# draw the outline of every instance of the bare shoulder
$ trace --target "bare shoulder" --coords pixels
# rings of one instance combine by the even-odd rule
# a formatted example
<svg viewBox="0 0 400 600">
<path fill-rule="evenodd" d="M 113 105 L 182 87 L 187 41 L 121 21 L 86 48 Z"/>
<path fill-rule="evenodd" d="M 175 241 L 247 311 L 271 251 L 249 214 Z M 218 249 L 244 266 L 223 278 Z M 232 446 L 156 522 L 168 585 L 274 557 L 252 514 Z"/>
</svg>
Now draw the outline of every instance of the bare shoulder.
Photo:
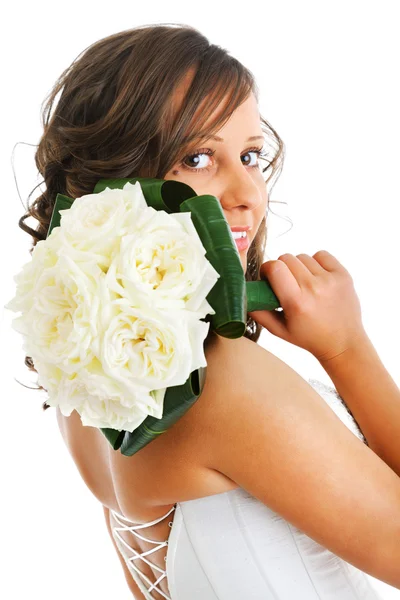
<svg viewBox="0 0 400 600">
<path fill-rule="evenodd" d="M 291 367 L 274 355 L 246 338 L 222 344 L 220 354 L 227 366 L 222 370 L 225 385 L 217 385 L 211 411 L 205 412 L 202 423 L 207 465 L 223 474 L 324 547 L 361 570 L 396 587 L 400 587 L 400 547 L 398 541 L 400 534 L 400 479 L 383 460 L 346 427 L 322 397 Z"/>
</svg>

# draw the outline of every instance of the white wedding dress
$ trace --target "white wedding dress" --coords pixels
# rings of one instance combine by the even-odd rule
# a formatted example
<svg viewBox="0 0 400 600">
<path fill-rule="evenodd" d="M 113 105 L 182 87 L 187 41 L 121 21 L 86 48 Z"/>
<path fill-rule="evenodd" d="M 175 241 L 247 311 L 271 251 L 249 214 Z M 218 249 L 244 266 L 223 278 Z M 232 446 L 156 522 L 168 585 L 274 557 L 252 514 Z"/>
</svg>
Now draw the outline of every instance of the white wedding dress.
<svg viewBox="0 0 400 600">
<path fill-rule="evenodd" d="M 157 542 L 154 551 L 167 544 L 166 571 L 160 570 L 158 581 L 167 576 L 170 597 L 139 575 L 138 559 L 130 560 L 135 555 L 133 550 L 119 539 L 117 528 L 113 527 L 113 534 L 131 573 L 147 600 L 155 600 L 151 590 L 155 587 L 164 598 L 171 600 L 382 600 L 371 584 L 366 574 L 326 549 L 241 488 L 185 502 L 179 502 L 164 516 L 157 520 L 140 526 L 139 530 L 175 513 L 168 541 Z M 309 379 L 310 383 L 348 428 L 365 443 L 363 435 L 335 389 L 317 380 Z M 123 528 L 136 526 L 118 513 L 113 512 L 114 518 Z M 151 564 L 151 554 L 146 554 L 146 560 Z M 143 531 L 142 536 L 149 540 Z"/>
</svg>

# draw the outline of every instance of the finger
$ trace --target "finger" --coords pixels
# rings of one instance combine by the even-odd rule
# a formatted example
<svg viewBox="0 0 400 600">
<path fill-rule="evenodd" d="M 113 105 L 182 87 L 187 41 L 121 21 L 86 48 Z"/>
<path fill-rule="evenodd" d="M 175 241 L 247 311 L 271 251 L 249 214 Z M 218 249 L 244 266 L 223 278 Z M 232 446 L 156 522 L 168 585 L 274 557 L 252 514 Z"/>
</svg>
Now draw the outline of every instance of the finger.
<svg viewBox="0 0 400 600">
<path fill-rule="evenodd" d="M 266 278 L 271 286 L 275 294 L 278 298 L 281 306 L 284 310 L 289 308 L 292 302 L 299 302 L 301 294 L 301 289 L 296 277 L 285 262 L 279 260 L 275 260 L 262 264 L 260 268 L 260 276 Z"/>
<path fill-rule="evenodd" d="M 325 272 L 325 270 L 323 266 L 314 258 L 309 256 L 309 255 L 302 253 L 295 256 L 309 269 L 309 271 L 315 276 L 319 275 Z"/>
<path fill-rule="evenodd" d="M 282 261 L 288 268 L 296 279 L 299 285 L 304 285 L 310 281 L 314 274 L 311 272 L 306 264 L 293 255 L 288 253 L 280 256 L 278 260 Z M 323 267 L 319 267 L 320 270 Z"/>
<path fill-rule="evenodd" d="M 325 250 L 320 250 L 312 256 L 325 270 L 332 272 L 339 271 L 348 273 L 344 266 L 331 254 Z"/>
<path fill-rule="evenodd" d="M 248 313 L 250 317 L 254 319 L 258 323 L 274 335 L 283 339 L 289 342 L 287 328 L 285 323 L 286 321 L 285 316 L 283 311 L 272 310 L 272 311 L 263 310 L 259 311 L 253 311 Z"/>
</svg>

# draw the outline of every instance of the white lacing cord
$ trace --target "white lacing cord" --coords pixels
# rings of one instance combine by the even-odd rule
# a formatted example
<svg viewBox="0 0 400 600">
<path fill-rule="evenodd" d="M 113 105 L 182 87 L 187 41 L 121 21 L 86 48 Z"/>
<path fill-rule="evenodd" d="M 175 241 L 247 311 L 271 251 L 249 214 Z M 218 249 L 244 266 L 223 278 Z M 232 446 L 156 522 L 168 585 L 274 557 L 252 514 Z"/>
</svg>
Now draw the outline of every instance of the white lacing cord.
<svg viewBox="0 0 400 600">
<path fill-rule="evenodd" d="M 168 600 L 172 600 L 164 592 L 156 587 L 161 580 L 167 576 L 165 571 L 153 563 L 149 561 L 144 557 L 168 545 L 168 540 L 161 542 L 144 537 L 137 533 L 136 529 L 142 529 L 158 523 L 164 519 L 175 510 L 175 504 L 168 512 L 167 514 L 149 523 L 128 526 L 122 522 L 124 520 L 132 523 L 129 519 L 112 510 L 110 511 L 114 518 L 120 526 L 118 527 L 112 526 L 113 533 L 124 546 L 135 555 L 128 558 L 130 565 L 150 586 L 147 590 L 149 594 L 154 588 L 157 591 Z M 119 531 L 128 531 L 135 534 L 136 536 L 145 541 L 158 544 L 155 548 L 149 550 L 141 554 L 139 553 L 133 548 L 120 536 Z M 140 558 L 150 566 L 161 572 L 160 576 L 154 583 L 132 563 L 138 558 Z M 168 526 L 172 527 L 172 521 L 170 521 Z M 165 556 L 163 560 L 167 560 Z"/>
</svg>

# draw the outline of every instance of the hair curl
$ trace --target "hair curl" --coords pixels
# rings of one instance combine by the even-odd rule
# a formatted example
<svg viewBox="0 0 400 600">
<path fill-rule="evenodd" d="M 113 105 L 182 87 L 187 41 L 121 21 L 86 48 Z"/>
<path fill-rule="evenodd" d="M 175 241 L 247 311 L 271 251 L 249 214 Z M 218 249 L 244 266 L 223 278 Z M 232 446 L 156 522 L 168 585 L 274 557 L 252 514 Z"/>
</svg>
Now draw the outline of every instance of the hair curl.
<svg viewBox="0 0 400 600">
<path fill-rule="evenodd" d="M 222 47 L 210 43 L 207 38 L 192 26 L 168 23 L 141 26 L 114 34 L 99 40 L 81 52 L 68 68 L 64 70 L 41 105 L 43 131 L 35 155 L 35 163 L 47 189 L 27 209 L 17 225 L 33 237 L 31 252 L 38 241 L 46 239 L 56 197 L 60 193 L 75 198 L 91 193 L 99 179 L 146 177 L 161 179 L 182 157 L 182 148 L 196 141 L 208 138 L 225 124 L 236 109 L 253 93 L 258 101 L 259 93 L 253 74 Z M 260 114 L 260 122 L 270 154 L 263 173 L 270 169 L 266 184 L 283 169 L 284 143 L 272 127 Z M 260 267 L 264 260 L 267 232 L 265 215 L 247 254 L 246 281 L 260 280 Z M 193 80 L 175 116 L 171 109 L 171 98 L 176 88 L 191 68 L 195 69 Z M 244 336 L 257 342 L 263 328 L 249 316 Z M 224 111 L 206 128 L 204 124 L 229 92 L 229 98 Z M 23 222 L 30 216 L 38 221 L 37 229 L 33 229 Z M 32 371 L 36 371 L 31 357 L 26 356 L 25 365 Z M 200 117 L 194 117 L 199 104 L 207 99 Z M 29 195 L 28 201 L 36 189 L 39 183 Z M 53 110 L 59 92 L 59 100 Z M 50 407 L 44 402 L 43 409 Z"/>
</svg>

